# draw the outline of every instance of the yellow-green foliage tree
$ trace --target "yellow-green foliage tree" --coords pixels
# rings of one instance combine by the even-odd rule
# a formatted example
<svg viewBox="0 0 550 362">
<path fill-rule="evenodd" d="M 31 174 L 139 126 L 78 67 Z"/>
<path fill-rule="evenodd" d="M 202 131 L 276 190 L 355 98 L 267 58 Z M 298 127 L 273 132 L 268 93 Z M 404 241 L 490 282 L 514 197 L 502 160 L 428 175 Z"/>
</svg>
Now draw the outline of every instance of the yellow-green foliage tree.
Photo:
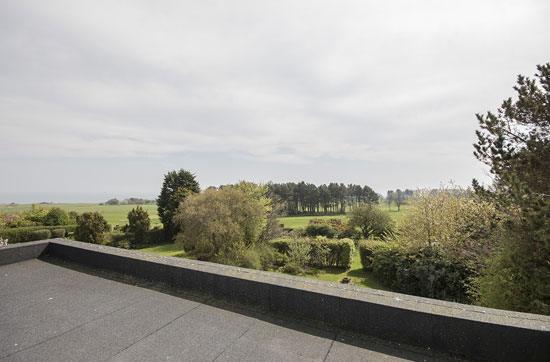
<svg viewBox="0 0 550 362">
<path fill-rule="evenodd" d="M 241 254 L 258 242 L 265 222 L 266 210 L 266 205 L 261 202 L 250 192 L 244 191 L 242 187 L 224 186 L 218 190 L 214 188 L 209 188 L 202 193 L 189 195 L 179 207 L 175 217 L 175 221 L 182 231 L 176 235 L 176 242 L 183 244 L 185 250 L 191 253 L 201 260 L 212 260 L 225 254 Z"/>
<path fill-rule="evenodd" d="M 485 255 L 490 251 L 490 235 L 498 221 L 497 211 L 494 205 L 475 196 L 471 191 L 453 187 L 442 186 L 436 190 L 418 190 L 414 198 L 410 200 L 412 206 L 406 218 L 399 226 L 397 237 L 400 242 L 412 245 L 440 246 L 457 251 L 463 254 L 476 256 Z"/>
<path fill-rule="evenodd" d="M 245 193 L 252 201 L 258 203 L 263 209 L 261 220 L 262 219 L 262 230 L 259 237 L 259 242 L 265 242 L 279 236 L 282 230 L 277 219 L 281 214 L 282 207 L 280 203 L 274 201 L 273 195 L 270 195 L 269 185 L 265 184 L 257 184 L 252 182 L 242 181 L 237 184 L 231 186 Z"/>
</svg>

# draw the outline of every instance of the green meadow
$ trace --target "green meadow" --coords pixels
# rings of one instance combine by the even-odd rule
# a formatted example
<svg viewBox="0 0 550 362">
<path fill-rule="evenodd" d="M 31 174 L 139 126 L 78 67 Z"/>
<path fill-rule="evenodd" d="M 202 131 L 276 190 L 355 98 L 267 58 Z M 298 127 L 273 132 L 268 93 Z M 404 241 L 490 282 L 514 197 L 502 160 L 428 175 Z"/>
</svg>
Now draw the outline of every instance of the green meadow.
<svg viewBox="0 0 550 362">
<path fill-rule="evenodd" d="M 78 213 L 89 212 L 98 212 L 102 214 L 111 226 L 120 225 L 122 226 L 128 222 L 127 217 L 129 211 L 138 205 L 104 205 L 89 203 L 82 203 L 78 204 L 74 203 L 62 204 L 51 204 L 39 204 L 37 205 L 43 208 L 48 209 L 55 207 L 61 208 L 68 212 L 73 211 Z M 31 209 L 31 204 L 22 204 L 10 205 L 2 204 L 0 207 L 0 212 L 11 214 L 25 211 Z M 161 225 L 157 212 L 157 205 L 140 205 L 148 212 L 152 226 Z"/>
<path fill-rule="evenodd" d="M 321 219 L 341 219 L 344 221 L 348 221 L 348 215 L 343 215 L 338 215 L 309 216 L 302 216 L 284 217 L 278 219 L 280 223 L 284 225 L 285 228 L 295 229 L 296 228 L 304 228 L 308 226 L 309 220 L 314 218 Z M 394 204 L 390 208 L 385 204 L 379 204 L 378 207 L 382 210 L 388 212 L 398 225 L 406 216 L 411 207 L 410 205 L 401 205 L 399 212 L 397 208 Z"/>
<path fill-rule="evenodd" d="M 103 205 L 91 203 L 77 203 L 57 204 L 54 203 L 50 204 L 38 204 L 41 208 L 49 209 L 56 207 L 63 208 L 66 212 L 74 211 L 78 213 L 89 212 L 98 212 L 102 214 L 111 226 L 120 225 L 122 226 L 128 222 L 127 215 L 131 209 L 136 207 L 136 205 Z M 335 218 L 345 220 L 347 220 L 347 215 L 324 215 L 320 216 L 304 216 L 284 217 L 279 219 L 280 223 L 284 224 L 284 227 L 293 229 L 307 226 L 310 219 L 314 218 L 327 219 Z M 397 207 L 393 204 L 390 209 L 386 204 L 381 204 L 377 206 L 383 210 L 388 212 L 393 219 L 398 223 L 403 220 L 410 208 L 410 205 L 402 205 L 400 211 L 397 211 Z M 0 204 L 0 212 L 11 214 L 25 211 L 31 209 L 31 204 Z M 150 217 L 152 226 L 161 226 L 157 211 L 157 205 L 141 205 L 148 213 Z"/>
</svg>

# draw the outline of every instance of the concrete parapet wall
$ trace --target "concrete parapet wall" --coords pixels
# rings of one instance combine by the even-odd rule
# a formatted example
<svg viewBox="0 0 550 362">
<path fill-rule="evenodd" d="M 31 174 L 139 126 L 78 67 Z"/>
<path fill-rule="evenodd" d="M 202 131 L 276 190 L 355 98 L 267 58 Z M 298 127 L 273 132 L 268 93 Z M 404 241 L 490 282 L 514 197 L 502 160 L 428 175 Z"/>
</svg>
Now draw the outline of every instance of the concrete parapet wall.
<svg viewBox="0 0 550 362">
<path fill-rule="evenodd" d="M 16 244 L 12 244 L 5 246 L 0 247 L 0 265 L 10 264 L 37 258 L 43 254 L 47 248 L 49 244 L 48 240 L 44 241 L 38 241 Z"/>
<path fill-rule="evenodd" d="M 60 239 L 53 239 L 48 241 L 21 244 L 0 249 L 0 265 L 37 257 L 45 253 L 91 267 L 106 269 L 170 284 L 180 288 L 206 293 L 219 297 L 234 299 L 259 306 L 267 311 L 280 312 L 318 321 L 344 329 L 362 333 L 384 339 L 423 347 L 473 360 L 488 361 L 550 361 L 550 317 L 538 315 L 505 311 L 447 302 L 401 294 L 320 281 L 287 275 L 253 270 L 173 257 L 168 257 Z"/>
</svg>

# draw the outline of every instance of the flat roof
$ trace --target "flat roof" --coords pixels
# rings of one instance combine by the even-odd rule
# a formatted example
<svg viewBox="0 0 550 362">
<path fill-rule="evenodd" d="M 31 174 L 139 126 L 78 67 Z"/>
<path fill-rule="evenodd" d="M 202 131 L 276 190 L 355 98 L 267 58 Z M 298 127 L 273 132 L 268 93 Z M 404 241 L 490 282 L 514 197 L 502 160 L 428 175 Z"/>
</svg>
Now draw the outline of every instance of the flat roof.
<svg viewBox="0 0 550 362">
<path fill-rule="evenodd" d="M 206 296 L 175 293 L 158 285 L 145 285 L 137 280 L 124 280 L 72 267 L 52 258 L 44 257 L 0 266 L 0 361 L 206 361 L 287 361 L 291 362 L 308 361 L 442 361 L 453 360 L 407 346 L 375 339 L 332 328 L 249 309 L 243 309 Z"/>
</svg>

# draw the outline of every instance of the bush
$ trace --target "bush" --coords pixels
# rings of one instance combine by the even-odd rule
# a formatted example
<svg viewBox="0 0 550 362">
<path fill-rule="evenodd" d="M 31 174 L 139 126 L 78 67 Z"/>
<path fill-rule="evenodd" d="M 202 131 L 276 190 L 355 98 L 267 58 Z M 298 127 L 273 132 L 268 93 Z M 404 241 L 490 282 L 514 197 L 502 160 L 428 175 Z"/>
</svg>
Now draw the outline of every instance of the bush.
<svg viewBox="0 0 550 362">
<path fill-rule="evenodd" d="M 53 229 L 51 232 L 51 237 L 54 238 L 61 238 L 65 237 L 66 234 L 66 230 L 62 228 L 56 228 L 58 229 Z"/>
<path fill-rule="evenodd" d="M 368 271 L 372 271 L 372 265 L 374 257 L 375 252 L 377 247 L 381 248 L 385 247 L 386 243 L 384 242 L 372 240 L 361 240 L 359 243 L 359 251 L 361 262 L 363 269 Z"/>
<path fill-rule="evenodd" d="M 333 238 L 336 234 L 335 232 L 329 225 L 325 224 L 312 224 L 310 223 L 306 228 L 304 232 L 305 236 L 313 237 L 320 236 L 324 236 L 329 238 Z"/>
<path fill-rule="evenodd" d="M 129 224 L 127 230 L 130 241 L 134 244 L 141 244 L 145 243 L 146 239 L 147 233 L 150 227 L 150 219 L 148 213 L 140 206 L 135 207 L 128 214 Z"/>
<path fill-rule="evenodd" d="M 331 251 L 328 254 L 327 259 L 326 266 L 331 266 L 343 268 L 348 269 L 351 267 L 353 260 L 353 255 L 355 251 L 355 246 L 353 240 L 349 239 L 342 239 L 338 240 L 331 240 L 321 243 L 324 245 Z"/>
<path fill-rule="evenodd" d="M 550 315 L 550 272 L 548 264 L 550 258 L 548 237 L 544 234 L 548 229 L 543 232 L 534 229 L 527 218 L 510 218 L 503 227 L 496 230 L 494 237 L 500 243 L 499 248 L 488 258 L 487 265 L 475 279 L 473 289 L 478 297 L 478 304 L 488 307 L 524 312 Z M 546 221 L 546 228 L 548 228 L 548 221 Z"/>
<path fill-rule="evenodd" d="M 50 239 L 51 237 L 51 231 L 47 229 L 38 229 L 40 230 L 35 230 L 31 231 L 31 241 L 44 240 Z"/>
<path fill-rule="evenodd" d="M 23 219 L 38 225 L 43 224 L 43 220 L 46 215 L 48 212 L 47 210 L 38 206 L 34 204 L 32 204 L 30 210 L 24 211 L 24 212 L 20 214 Z"/>
<path fill-rule="evenodd" d="M 357 231 L 350 225 L 346 223 L 342 222 L 342 219 L 335 218 L 329 219 L 321 219 L 315 218 L 309 220 L 308 226 L 301 232 L 300 236 L 306 236 L 310 237 L 323 236 L 330 238 L 353 238 L 357 236 Z"/>
<path fill-rule="evenodd" d="M 153 229 L 146 232 L 145 241 L 146 245 L 147 244 L 153 245 L 166 243 L 169 239 L 166 236 L 163 229 Z"/>
<path fill-rule="evenodd" d="M 97 212 L 88 212 L 78 216 L 77 217 L 77 224 L 74 235 L 75 240 L 97 244 L 105 244 L 108 240 L 108 233 L 110 230 L 110 226 L 102 215 Z"/>
<path fill-rule="evenodd" d="M 128 238 L 128 235 L 124 233 L 116 232 L 118 233 L 111 233 L 108 238 L 105 239 L 103 243 L 106 245 L 120 248 L 129 249 L 133 246 L 131 242 Z"/>
<path fill-rule="evenodd" d="M 67 214 L 63 209 L 57 207 L 53 207 L 55 208 L 50 209 L 47 214 L 43 217 L 43 223 L 44 225 L 53 226 L 65 225 L 69 223 L 69 218 Z"/>
<path fill-rule="evenodd" d="M 280 253 L 286 255 L 291 259 L 296 253 L 294 249 L 299 248 L 294 244 L 301 244 L 305 245 L 304 249 L 308 247 L 308 259 L 306 263 L 308 265 L 322 267 L 338 267 L 347 269 L 351 267 L 353 254 L 355 251 L 354 241 L 350 239 L 330 240 L 322 237 L 317 239 L 301 238 L 303 239 L 283 239 L 285 238 L 276 239 L 270 242 L 271 246 L 275 248 Z"/>
<path fill-rule="evenodd" d="M 420 296 L 464 303 L 471 303 L 473 299 L 470 293 L 470 281 L 476 274 L 473 264 L 467 259 L 436 246 L 400 245 L 392 241 L 392 243 L 361 243 L 360 253 L 362 253 L 362 259 L 363 267 L 371 268 L 376 277 L 395 291 Z"/>
<path fill-rule="evenodd" d="M 54 229 L 61 229 L 57 226 L 33 226 L 29 227 L 13 228 L 8 228 L 0 229 L 0 236 L 4 238 L 4 239 L 8 239 L 10 244 L 26 242 L 38 240 L 33 235 L 33 231 L 40 230 L 48 230 L 52 231 L 52 235 Z M 62 227 L 65 229 L 66 233 L 75 231 L 76 226 L 72 225 L 66 225 Z"/>
</svg>

